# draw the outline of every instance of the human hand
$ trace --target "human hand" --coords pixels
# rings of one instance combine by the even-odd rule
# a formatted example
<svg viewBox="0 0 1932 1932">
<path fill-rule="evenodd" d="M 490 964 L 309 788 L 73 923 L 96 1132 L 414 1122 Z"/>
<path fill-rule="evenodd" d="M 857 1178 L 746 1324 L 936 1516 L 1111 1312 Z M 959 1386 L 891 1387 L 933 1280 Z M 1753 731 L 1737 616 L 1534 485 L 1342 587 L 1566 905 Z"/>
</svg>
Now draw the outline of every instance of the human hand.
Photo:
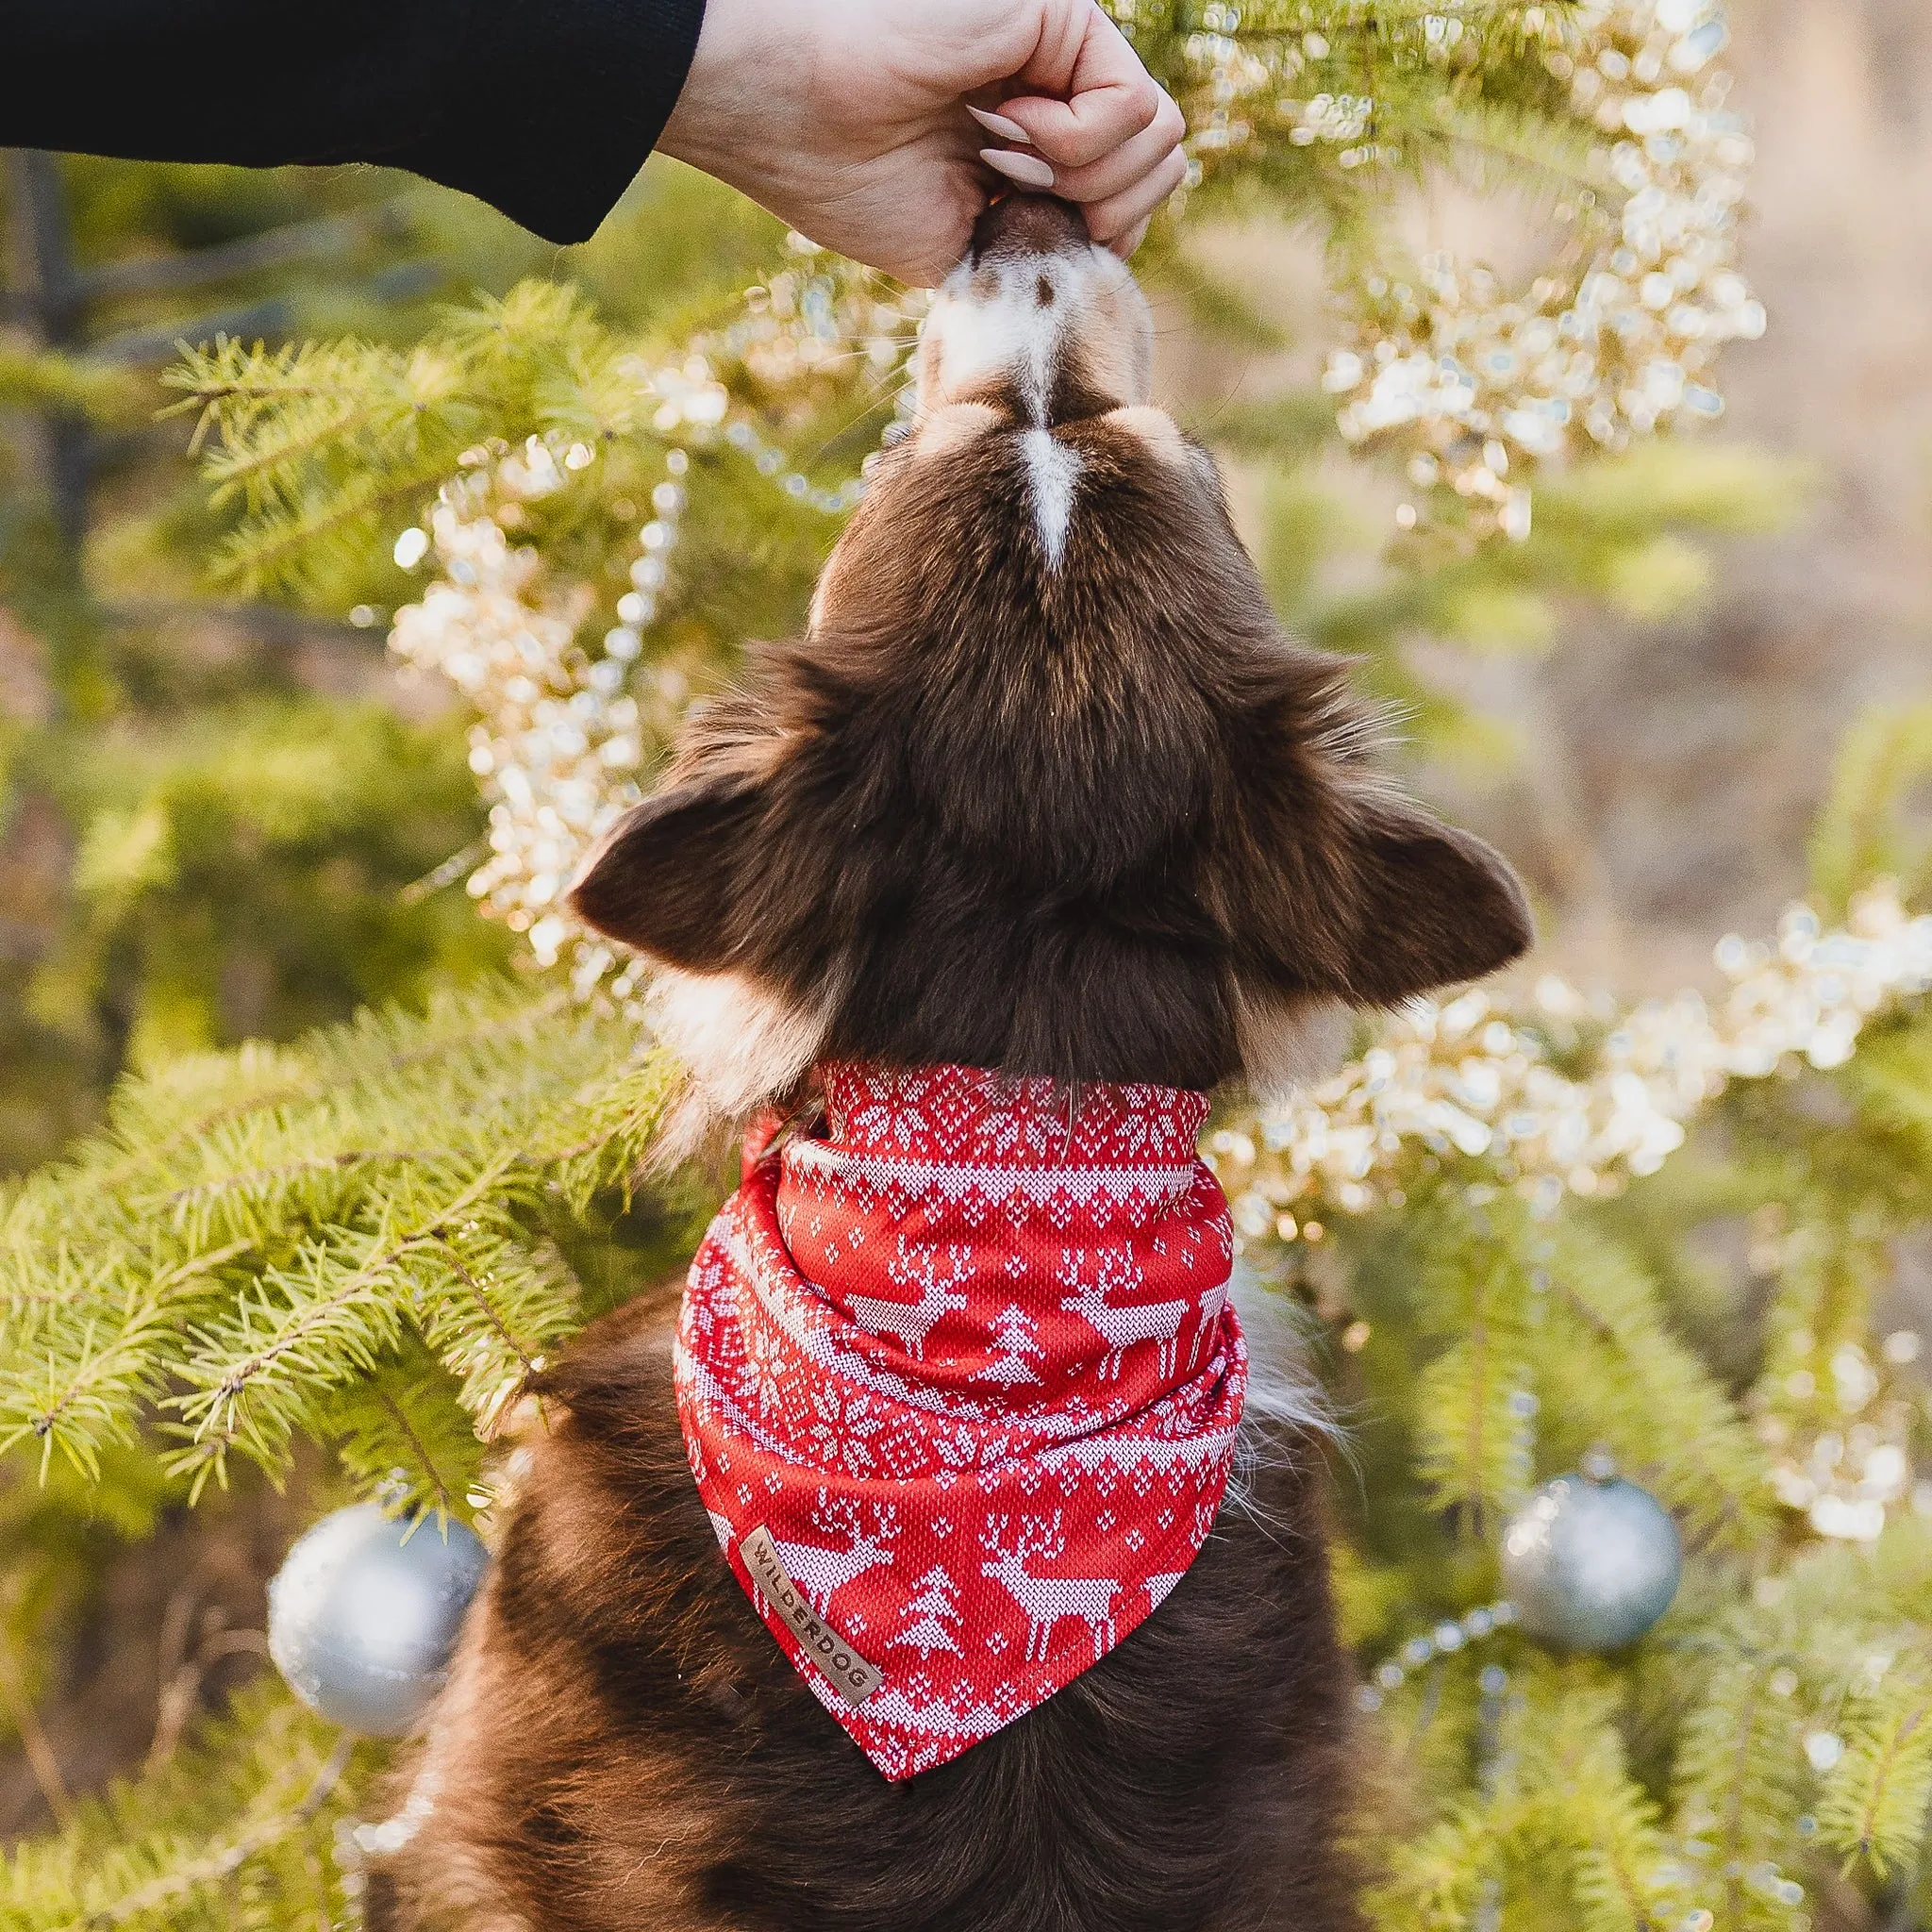
<svg viewBox="0 0 1932 1932">
<path fill-rule="evenodd" d="M 701 38 L 683 93 L 658 145 L 736 187 L 816 242 L 915 283 L 938 282 L 965 252 L 973 225 L 1002 178 L 1081 204 L 1092 237 L 1124 258 L 1138 245 L 1152 213 L 1183 179 L 1182 116 L 1094 0 L 708 0 Z"/>
</svg>

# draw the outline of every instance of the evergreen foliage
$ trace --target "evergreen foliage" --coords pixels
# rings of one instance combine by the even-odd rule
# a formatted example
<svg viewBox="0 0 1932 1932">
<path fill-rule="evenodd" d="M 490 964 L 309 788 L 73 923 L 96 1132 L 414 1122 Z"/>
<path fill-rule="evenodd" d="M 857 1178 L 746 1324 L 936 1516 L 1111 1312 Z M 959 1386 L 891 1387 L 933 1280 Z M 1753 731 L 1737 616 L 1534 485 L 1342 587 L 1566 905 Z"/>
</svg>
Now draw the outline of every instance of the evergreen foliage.
<svg viewBox="0 0 1932 1932">
<path fill-rule="evenodd" d="M 334 1828 L 342 1814 L 341 1787 L 350 1744 L 286 1699 L 258 1689 L 237 1698 L 234 1708 L 174 1761 L 87 1806 L 59 1836 L 18 1851 L 0 1876 L 0 1924 L 82 1932 L 192 1928 L 195 1932 L 267 1932 L 289 1924 L 333 1924 L 347 1901 L 334 1854 Z"/>
<path fill-rule="evenodd" d="M 78 164 L 69 172 L 107 328 L 189 341 L 165 398 L 96 338 L 0 348 L 0 399 L 119 435 L 148 402 L 170 403 L 205 458 L 210 507 L 176 500 L 152 443 L 128 458 L 138 508 L 61 560 L 53 488 L 0 545 L 0 590 L 50 640 L 47 710 L 0 735 L 11 809 L 56 812 L 74 853 L 35 968 L 8 989 L 11 1029 L 82 1044 L 81 1092 L 122 1074 L 98 1122 L 0 1191 L 0 1728 L 25 1726 L 108 1541 L 140 1541 L 191 1499 L 258 1469 L 320 1506 L 351 1489 L 424 1518 L 489 1516 L 491 1438 L 527 1373 L 596 1312 L 681 1265 L 723 1177 L 643 1174 L 670 1075 L 632 1024 L 522 959 L 453 892 L 484 834 L 454 715 L 416 724 L 276 667 L 212 672 L 156 617 L 114 608 L 145 569 L 200 608 L 186 560 L 344 648 L 352 608 L 378 621 L 417 591 L 393 545 L 455 472 L 541 450 L 559 472 L 509 532 L 572 585 L 584 645 L 620 618 L 641 516 L 673 447 L 691 449 L 678 558 L 634 673 L 655 754 L 686 696 L 728 678 L 744 639 L 795 623 L 835 523 L 762 475 L 758 451 L 699 437 L 640 379 L 700 355 L 774 462 L 825 487 L 851 475 L 894 412 L 898 365 L 855 338 L 782 372 L 730 344 L 781 287 L 858 308 L 891 297 L 676 169 L 648 170 L 639 208 L 572 262 L 576 288 L 533 279 L 536 255 L 433 193 Z M 1532 1213 L 1502 1152 L 1426 1149 L 1395 1199 L 1318 1227 L 1245 1226 L 1248 1264 L 1309 1310 L 1312 1343 L 1350 1426 L 1338 1559 L 1344 1621 L 1378 1705 L 1363 1723 L 1376 1775 L 1360 1833 L 1387 1932 L 1737 1932 L 1932 1924 L 1932 1531 L 1896 1483 L 1855 1536 L 1826 1507 L 1861 1507 L 1856 1459 L 1922 1449 L 1925 1409 L 1906 1355 L 1877 1339 L 1901 1242 L 1924 1229 L 1932 1164 L 1932 1013 L 1907 1000 L 1873 1017 L 1848 1060 L 1736 1080 L 1659 1172 Z M 1586 602 L 1644 621 L 1695 603 L 1712 571 L 1703 539 L 1774 527 L 1804 499 L 1804 475 L 1743 449 L 1661 441 L 1539 480 L 1534 531 L 1517 544 L 1365 529 L 1357 486 L 1339 483 L 1333 400 L 1311 387 L 1193 424 L 1253 490 L 1267 580 L 1285 619 L 1366 664 L 1424 750 L 1507 760 L 1520 747 L 1414 670 L 1416 640 L 1474 653 L 1554 651 Z M 1144 56 L 1211 126 L 1198 35 L 1292 48 L 1299 93 L 1372 100 L 1376 165 L 1273 135 L 1214 152 L 1181 221 L 1157 226 L 1142 270 L 1205 332 L 1272 348 L 1280 332 L 1189 240 L 1218 218 L 1308 224 L 1344 298 L 1398 257 L 1403 183 L 1447 175 L 1531 196 L 1584 176 L 1591 143 L 1543 57 L 1552 7 L 1268 0 L 1247 9 L 1116 0 Z M 10 1856 L 0 1927 L 294 1927 L 346 1922 L 355 1904 L 330 1834 L 371 1792 L 379 1752 L 349 1753 L 275 1688 L 257 1684 L 173 1755 Z M 1630 1653 L 1557 1657 L 1493 1618 L 1500 1527 L 1531 1489 L 1601 1445 L 1675 1514 L 1690 1554 L 1678 1604 Z M 1851 737 L 1814 841 L 1815 904 L 1834 919 L 1881 874 L 1922 894 L 1927 859 L 1909 810 L 1932 721 L 1893 708 Z M 203 284 L 135 268 L 157 229 L 180 244 L 219 211 Z M 1588 1072 L 1602 1027 L 1512 1012 L 1560 1071 Z M 934 1597 L 904 1641 L 944 1643 L 949 1607 Z M 1710 1257 L 1724 1241 L 1746 1251 L 1750 1292 Z M 1265 1127 L 1236 1107 L 1216 1132 L 1255 1141 Z M 191 286 L 236 306 L 185 312 Z"/>
<path fill-rule="evenodd" d="M 577 1287 L 545 1218 L 585 1215 L 600 1188 L 619 1188 L 646 1152 L 664 1077 L 622 1022 L 575 1007 L 556 991 L 489 987 L 436 999 L 423 1017 L 372 1015 L 284 1050 L 254 1045 L 231 1056 L 188 1058 L 119 1090 L 105 1132 L 12 1188 L 0 1207 L 7 1373 L 0 1403 L 0 1445 L 31 1445 L 44 1468 L 58 1454 L 95 1476 L 106 1447 L 130 1443 L 155 1416 L 166 1466 L 196 1491 L 237 1452 L 279 1472 L 295 1433 L 344 1438 L 356 1467 L 402 1474 L 398 1502 L 447 1510 L 456 1497 L 451 1408 L 486 1437 L 523 1379 L 581 1319 Z"/>
<path fill-rule="evenodd" d="M 407 584 L 381 545 L 315 543 L 305 558 L 310 612 L 211 598 L 208 566 L 246 503 L 215 512 L 180 457 L 193 425 L 167 419 L 159 375 L 184 342 L 354 335 L 360 371 L 407 365 L 449 302 L 503 291 L 557 261 L 557 252 L 462 197 L 371 170 L 253 172 L 14 154 L 0 168 L 0 216 L 10 234 L 11 285 L 0 300 L 0 791 L 13 857 L 0 874 L 0 1051 L 12 1075 L 0 1092 L 0 1171 L 28 1165 L 95 1118 L 114 1075 L 144 1056 L 227 1044 L 344 1018 L 356 1004 L 502 965 L 504 948 L 474 931 L 434 869 L 481 834 L 483 819 L 448 720 L 408 730 L 358 700 L 387 691 L 376 627 Z M 593 243 L 568 253 L 568 272 L 610 325 L 631 330 L 738 288 L 780 240 L 770 219 L 686 170 L 654 166 Z M 289 348 L 322 374 L 349 351 Z M 226 798 L 212 796 L 211 754 L 225 746 Z M 174 839 L 143 858 L 139 846 L 164 816 Z M 396 523 L 418 508 L 405 491 L 390 503 Z M 532 301 L 574 306 L 559 291 L 532 289 Z M 145 865 L 137 887 L 117 865 Z"/>
</svg>

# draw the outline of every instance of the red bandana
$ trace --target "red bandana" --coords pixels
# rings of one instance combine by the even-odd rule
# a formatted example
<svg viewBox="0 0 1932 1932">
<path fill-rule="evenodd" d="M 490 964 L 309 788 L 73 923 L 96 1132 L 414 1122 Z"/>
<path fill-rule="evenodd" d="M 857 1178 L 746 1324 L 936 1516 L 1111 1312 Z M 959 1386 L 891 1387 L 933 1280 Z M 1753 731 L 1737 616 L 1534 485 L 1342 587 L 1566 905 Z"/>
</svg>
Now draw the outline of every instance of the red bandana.
<svg viewBox="0 0 1932 1932">
<path fill-rule="evenodd" d="M 895 1781 L 946 1761 L 1043 1701 L 1131 1633 L 1186 1571 L 1211 1527 L 1226 1489 L 1246 1383 L 1246 1351 L 1226 1294 L 1232 1239 L 1225 1199 L 1196 1150 L 1206 1096 L 1155 1086 L 1082 1086 L 1070 1120 L 1065 1088 L 952 1065 L 909 1071 L 833 1065 L 823 1070 L 826 1126 L 768 1153 L 769 1131 L 747 1140 L 745 1182 L 720 1213 L 692 1263 L 680 1324 L 675 1377 L 682 1426 L 695 1480 L 731 1565 L 781 1645 L 875 1766 Z"/>
</svg>

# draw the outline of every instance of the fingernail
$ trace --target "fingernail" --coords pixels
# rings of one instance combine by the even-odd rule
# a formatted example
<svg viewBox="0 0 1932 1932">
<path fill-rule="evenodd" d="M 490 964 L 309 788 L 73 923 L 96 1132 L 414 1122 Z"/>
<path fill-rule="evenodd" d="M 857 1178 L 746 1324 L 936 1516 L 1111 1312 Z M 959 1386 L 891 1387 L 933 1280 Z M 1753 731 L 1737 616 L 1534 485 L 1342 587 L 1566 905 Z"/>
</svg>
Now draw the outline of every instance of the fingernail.
<svg viewBox="0 0 1932 1932">
<path fill-rule="evenodd" d="M 1028 146 L 1032 145 L 1031 137 L 1020 124 L 1001 114 L 967 104 L 967 110 L 987 131 L 1002 139 Z"/>
<path fill-rule="evenodd" d="M 1021 187 L 1042 191 L 1053 190 L 1056 180 L 1054 170 L 1047 162 L 1036 156 L 1018 154 L 997 149 L 980 150 L 980 159 Z"/>
</svg>

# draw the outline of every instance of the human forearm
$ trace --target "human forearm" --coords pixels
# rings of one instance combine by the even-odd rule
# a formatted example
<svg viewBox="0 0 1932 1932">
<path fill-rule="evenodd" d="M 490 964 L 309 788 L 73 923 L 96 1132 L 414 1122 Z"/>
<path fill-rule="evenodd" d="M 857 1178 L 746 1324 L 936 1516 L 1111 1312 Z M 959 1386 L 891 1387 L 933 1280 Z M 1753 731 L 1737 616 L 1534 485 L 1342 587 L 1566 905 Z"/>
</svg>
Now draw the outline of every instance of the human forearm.
<svg viewBox="0 0 1932 1932">
<path fill-rule="evenodd" d="M 649 152 L 682 84 L 702 15 L 702 0 L 342 0 L 326 9 L 287 7 L 269 12 L 231 0 L 0 0 L 0 143 L 153 158 L 265 164 L 359 160 L 404 167 L 486 199 L 549 239 L 568 242 L 591 232 Z"/>
</svg>

